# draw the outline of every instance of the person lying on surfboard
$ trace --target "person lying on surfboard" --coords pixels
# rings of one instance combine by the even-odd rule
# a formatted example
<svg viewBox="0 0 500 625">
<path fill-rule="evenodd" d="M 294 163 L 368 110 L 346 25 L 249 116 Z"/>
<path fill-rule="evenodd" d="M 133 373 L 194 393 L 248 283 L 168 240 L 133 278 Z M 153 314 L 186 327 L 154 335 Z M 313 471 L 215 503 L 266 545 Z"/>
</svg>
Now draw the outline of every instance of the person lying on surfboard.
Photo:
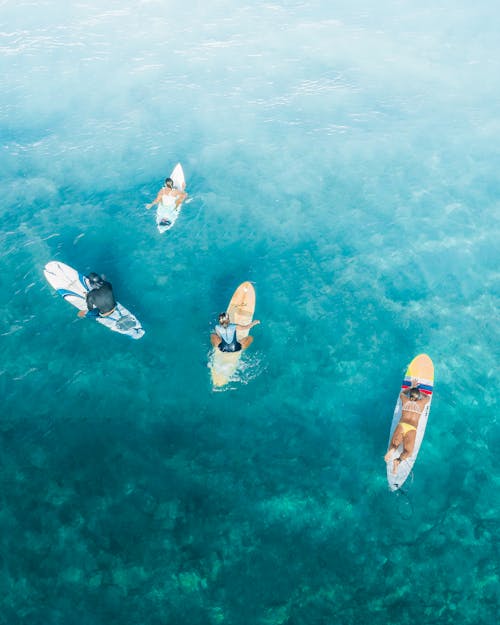
<svg viewBox="0 0 500 625">
<path fill-rule="evenodd" d="M 114 297 L 111 283 L 104 280 L 104 277 L 92 271 L 88 276 L 85 277 L 90 290 L 86 294 L 87 311 L 81 310 L 77 313 L 78 317 L 86 317 L 88 318 L 100 316 L 105 317 L 113 313 L 116 307 L 116 302 Z"/>
<path fill-rule="evenodd" d="M 228 312 L 219 313 L 219 323 L 215 328 L 215 332 L 210 335 L 212 345 L 223 352 L 235 352 L 246 349 L 253 341 L 253 337 L 249 336 L 243 337 L 240 342 L 237 339 L 236 330 L 248 330 L 256 325 L 260 324 L 260 320 L 255 320 L 248 324 L 244 325 L 231 323 Z"/>
<path fill-rule="evenodd" d="M 414 448 L 418 423 L 421 415 L 425 407 L 429 402 L 430 398 L 422 394 L 419 389 L 418 380 L 412 379 L 411 386 L 408 391 L 401 391 L 400 396 L 402 404 L 402 412 L 400 420 L 395 430 L 388 450 L 384 458 L 386 463 L 390 462 L 393 458 L 393 473 L 396 474 L 398 466 L 402 461 L 411 456 Z M 403 443 L 403 450 L 399 457 L 394 458 L 394 453 L 401 443 Z"/>
<path fill-rule="evenodd" d="M 187 194 L 184 189 L 185 187 L 185 182 L 183 185 L 183 190 L 174 189 L 174 181 L 170 177 L 165 179 L 165 183 L 158 193 L 154 201 L 146 205 L 146 208 L 149 209 L 153 206 L 161 202 L 163 206 L 176 209 L 177 210 L 187 196 Z M 166 219 L 159 222 L 159 225 L 170 225 L 169 221 Z"/>
</svg>

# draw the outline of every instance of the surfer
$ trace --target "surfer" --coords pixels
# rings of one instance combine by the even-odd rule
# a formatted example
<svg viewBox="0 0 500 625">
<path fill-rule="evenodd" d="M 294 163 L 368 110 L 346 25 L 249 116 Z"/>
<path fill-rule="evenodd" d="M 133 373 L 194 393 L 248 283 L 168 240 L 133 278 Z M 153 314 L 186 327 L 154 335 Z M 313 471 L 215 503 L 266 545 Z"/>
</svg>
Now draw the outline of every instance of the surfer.
<svg viewBox="0 0 500 625">
<path fill-rule="evenodd" d="M 99 316 L 106 317 L 113 313 L 116 307 L 116 302 L 114 297 L 111 283 L 105 281 L 104 277 L 92 271 L 86 278 L 87 283 L 90 290 L 86 293 L 86 300 L 88 311 L 82 310 L 78 312 L 78 317 L 95 317 Z"/>
<path fill-rule="evenodd" d="M 397 474 L 397 468 L 402 461 L 411 456 L 414 448 L 418 423 L 421 415 L 425 407 L 429 402 L 430 398 L 422 394 L 419 389 L 418 380 L 412 379 L 411 385 L 408 391 L 401 391 L 400 398 L 402 405 L 402 412 L 400 420 L 395 430 L 388 450 L 384 458 L 385 462 L 387 463 L 393 460 L 393 474 Z M 403 450 L 399 457 L 394 458 L 394 453 L 401 443 L 403 443 Z"/>
<path fill-rule="evenodd" d="M 228 312 L 219 313 L 219 322 L 215 328 L 215 332 L 210 335 L 212 345 L 223 352 L 235 352 L 246 349 L 253 341 L 253 336 L 247 336 L 238 341 L 236 334 L 237 330 L 248 330 L 256 325 L 260 324 L 260 320 L 255 320 L 248 324 L 244 325 L 231 323 Z"/>
<path fill-rule="evenodd" d="M 174 181 L 169 177 L 165 179 L 165 183 L 158 193 L 154 201 L 146 205 L 147 210 L 151 208 L 155 205 L 160 203 L 164 208 L 177 210 L 187 196 L 185 190 L 185 184 L 184 182 L 182 190 L 174 188 Z M 165 217 L 158 222 L 158 225 L 170 225 L 170 220 Z"/>
</svg>

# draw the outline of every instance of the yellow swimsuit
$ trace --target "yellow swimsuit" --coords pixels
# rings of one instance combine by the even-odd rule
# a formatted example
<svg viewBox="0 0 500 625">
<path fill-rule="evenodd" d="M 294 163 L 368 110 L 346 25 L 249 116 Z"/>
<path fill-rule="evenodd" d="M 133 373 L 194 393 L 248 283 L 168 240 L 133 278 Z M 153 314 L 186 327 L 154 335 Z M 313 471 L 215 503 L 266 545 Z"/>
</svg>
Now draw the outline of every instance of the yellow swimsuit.
<svg viewBox="0 0 500 625">
<path fill-rule="evenodd" d="M 409 431 L 414 430 L 416 431 L 416 427 L 410 424 L 403 422 L 399 422 L 403 430 L 403 435 L 406 435 Z"/>
</svg>

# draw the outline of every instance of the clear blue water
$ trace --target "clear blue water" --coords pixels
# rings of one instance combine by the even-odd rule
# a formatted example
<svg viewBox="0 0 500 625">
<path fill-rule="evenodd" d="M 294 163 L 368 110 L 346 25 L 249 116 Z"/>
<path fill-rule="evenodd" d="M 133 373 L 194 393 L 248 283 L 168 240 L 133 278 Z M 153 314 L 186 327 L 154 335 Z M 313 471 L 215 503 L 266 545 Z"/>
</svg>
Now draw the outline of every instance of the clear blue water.
<svg viewBox="0 0 500 625">
<path fill-rule="evenodd" d="M 494 624 L 500 603 L 499 536 L 500 432 L 497 415 L 498 303 L 500 53 L 497 6 L 492 0 L 424 2 L 224 1 L 32 2 L 7 0 L 0 5 L 1 256 L 0 293 L 1 376 L 0 622 L 61 625 L 164 624 L 215 625 Z M 434 358 L 437 388 L 424 443 L 404 495 L 388 493 L 383 462 L 394 402 L 405 366 L 420 351 Z M 43 266 L 51 259 L 107 274 L 119 300 L 142 320 L 146 336 L 137 343 L 76 316 L 43 280 Z M 224 392 L 213 393 L 207 367 L 210 329 L 240 281 L 255 282 L 259 325 L 236 378 Z M 178 160 L 184 165 L 191 200 L 172 231 L 160 237 L 146 206 Z"/>
</svg>

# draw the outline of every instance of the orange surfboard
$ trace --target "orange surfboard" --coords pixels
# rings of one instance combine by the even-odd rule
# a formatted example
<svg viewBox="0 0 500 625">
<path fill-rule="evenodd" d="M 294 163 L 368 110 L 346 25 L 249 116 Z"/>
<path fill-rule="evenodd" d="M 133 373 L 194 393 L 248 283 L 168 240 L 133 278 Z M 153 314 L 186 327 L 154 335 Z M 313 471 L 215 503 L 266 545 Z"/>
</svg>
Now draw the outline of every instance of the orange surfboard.
<svg viewBox="0 0 500 625">
<path fill-rule="evenodd" d="M 255 290 L 253 286 L 250 282 L 246 281 L 239 285 L 230 300 L 227 309 L 231 323 L 242 325 L 247 325 L 253 320 L 256 298 Z M 214 387 L 221 387 L 225 386 L 236 372 L 241 355 L 241 350 L 237 352 L 222 352 L 218 348 L 214 348 L 211 360 L 211 374 L 212 382 Z M 249 334 L 249 330 L 237 330 L 237 337 L 238 341 Z"/>
</svg>

